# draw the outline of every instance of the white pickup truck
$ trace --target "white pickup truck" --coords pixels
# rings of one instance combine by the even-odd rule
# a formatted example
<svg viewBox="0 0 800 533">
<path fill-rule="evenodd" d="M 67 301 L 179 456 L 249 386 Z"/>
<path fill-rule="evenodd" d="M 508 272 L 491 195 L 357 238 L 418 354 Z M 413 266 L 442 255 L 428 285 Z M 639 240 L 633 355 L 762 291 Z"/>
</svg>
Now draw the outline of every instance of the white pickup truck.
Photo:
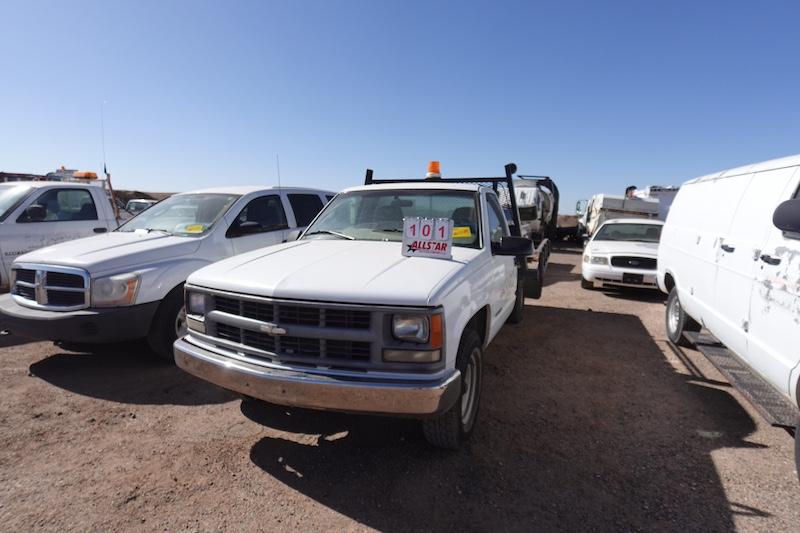
<svg viewBox="0 0 800 533">
<path fill-rule="evenodd" d="M 11 265 L 15 258 L 29 252 L 49 245 L 111 231 L 119 225 L 106 191 L 98 185 L 76 182 L 31 181 L 27 182 L 10 182 L 0 184 L 0 288 L 6 289 L 9 285 Z"/>
<path fill-rule="evenodd" d="M 278 404 L 316 409 L 417 417 L 422 418 L 425 437 L 436 446 L 455 449 L 472 432 L 480 400 L 483 352 L 506 321 L 521 320 L 527 275 L 525 258 L 533 252 L 530 239 L 511 235 L 503 208 L 512 210 L 516 231 L 520 228 L 511 177 L 517 167 L 506 165 L 506 177 L 423 180 L 374 180 L 368 170 L 366 185 L 344 190 L 318 215 L 299 240 L 221 261 L 192 273 L 186 284 L 188 334 L 174 343 L 176 364 L 191 374 L 246 396 Z M 416 219 L 452 222 L 451 258 L 407 256 L 404 224 Z"/>
<path fill-rule="evenodd" d="M 13 264 L 11 272 L 11 293 L 0 298 L 0 308 L 5 328 L 22 336 L 78 344 L 90 344 L 146 338 L 155 352 L 172 360 L 172 342 L 184 332 L 183 285 L 190 272 L 226 257 L 280 243 L 296 237 L 335 193 L 311 189 L 255 187 L 223 187 L 177 194 L 157 204 L 110 233 L 51 246 L 19 257 Z"/>
</svg>

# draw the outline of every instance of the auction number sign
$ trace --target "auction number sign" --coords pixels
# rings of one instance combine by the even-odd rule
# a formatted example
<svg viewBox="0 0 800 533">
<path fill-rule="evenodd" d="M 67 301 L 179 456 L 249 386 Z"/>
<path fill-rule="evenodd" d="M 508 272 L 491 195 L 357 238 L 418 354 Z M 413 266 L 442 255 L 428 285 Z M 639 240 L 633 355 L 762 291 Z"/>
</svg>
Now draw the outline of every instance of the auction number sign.
<svg viewBox="0 0 800 533">
<path fill-rule="evenodd" d="M 402 249 L 402 255 L 410 257 L 428 257 L 448 259 L 452 257 L 453 225 L 453 220 L 446 218 L 435 218 L 405 217 Z"/>
</svg>

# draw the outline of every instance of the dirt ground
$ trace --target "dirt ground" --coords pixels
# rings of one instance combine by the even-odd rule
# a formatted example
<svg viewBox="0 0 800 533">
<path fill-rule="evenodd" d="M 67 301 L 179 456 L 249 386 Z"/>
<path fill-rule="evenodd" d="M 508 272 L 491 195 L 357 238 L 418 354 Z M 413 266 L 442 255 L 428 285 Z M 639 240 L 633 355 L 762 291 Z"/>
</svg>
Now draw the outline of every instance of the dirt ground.
<svg viewBox="0 0 800 533">
<path fill-rule="evenodd" d="M 426 446 L 416 421 L 327 414 L 248 403 L 154 359 L 138 344 L 109 348 L 96 355 L 66 353 L 49 343 L 26 343 L 12 335 L 3 337 L 0 352 L 0 528 L 7 531 L 46 530 L 108 531 L 321 530 L 430 530 L 513 531 L 572 530 L 797 531 L 800 523 L 800 490 L 793 460 L 793 440 L 785 431 L 768 426 L 696 351 L 672 349 L 664 340 L 664 298 L 653 293 L 585 291 L 579 287 L 579 250 L 554 253 L 542 300 L 528 302 L 522 325 L 506 326 L 488 350 L 481 412 L 472 442 L 460 452 L 443 452 Z"/>
</svg>

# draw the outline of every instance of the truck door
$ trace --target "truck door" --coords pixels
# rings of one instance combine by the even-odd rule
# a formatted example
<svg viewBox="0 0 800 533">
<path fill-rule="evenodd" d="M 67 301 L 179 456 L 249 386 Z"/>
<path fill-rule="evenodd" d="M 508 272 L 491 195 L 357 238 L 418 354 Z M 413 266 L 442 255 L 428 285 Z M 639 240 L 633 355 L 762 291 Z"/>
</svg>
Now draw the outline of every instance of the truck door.
<svg viewBox="0 0 800 533">
<path fill-rule="evenodd" d="M 284 241 L 289 228 L 285 209 L 280 194 L 270 194 L 254 198 L 240 211 L 226 232 L 226 237 L 231 239 L 234 254 L 239 254 L 260 248 L 277 244 Z"/>
<path fill-rule="evenodd" d="M 490 280 L 491 331 L 490 338 L 496 333 L 512 310 L 514 306 L 517 281 L 515 258 L 510 256 L 492 255 Z M 487 214 L 488 223 L 487 232 L 487 246 L 491 247 L 492 243 L 499 244 L 502 237 L 510 234 L 501 206 L 494 194 L 486 194 Z"/>
<path fill-rule="evenodd" d="M 13 228 L 9 228 L 7 244 L 3 252 L 16 256 L 40 248 L 61 242 L 94 235 L 106 231 L 106 224 L 98 219 L 97 206 L 89 190 L 80 187 L 70 188 L 57 187 L 35 192 L 32 196 L 32 200 L 18 214 Z"/>
<path fill-rule="evenodd" d="M 717 271 L 714 299 L 714 318 L 706 320 L 712 331 L 735 353 L 746 359 L 748 350 L 747 342 L 750 320 L 751 288 L 756 271 L 759 252 L 770 230 L 773 211 L 783 197 L 784 191 L 795 170 L 794 168 L 784 168 L 753 174 L 739 199 L 735 201 L 738 205 L 728 230 L 719 235 L 716 243 Z"/>
<path fill-rule="evenodd" d="M 766 217 L 768 234 L 760 248 L 754 262 L 755 272 L 750 303 L 750 319 L 748 341 L 748 362 L 779 390 L 790 395 L 790 378 L 791 370 L 800 364 L 800 277 L 800 235 L 783 233 L 771 224 L 772 213 L 781 201 L 797 196 L 798 183 L 800 179 L 800 171 L 790 168 L 771 172 L 794 173 L 786 186 L 783 194 L 770 207 Z"/>
</svg>

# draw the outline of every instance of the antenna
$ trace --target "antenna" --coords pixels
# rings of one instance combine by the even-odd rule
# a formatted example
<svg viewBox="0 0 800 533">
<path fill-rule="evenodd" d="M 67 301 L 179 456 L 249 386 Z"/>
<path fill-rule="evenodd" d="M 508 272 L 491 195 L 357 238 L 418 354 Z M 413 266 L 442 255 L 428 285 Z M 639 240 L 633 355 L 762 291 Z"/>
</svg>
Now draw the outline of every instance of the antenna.
<svg viewBox="0 0 800 533">
<path fill-rule="evenodd" d="M 102 150 L 103 166 L 104 174 L 108 177 L 106 162 L 105 136 L 104 123 L 104 107 L 107 102 L 106 100 L 103 100 L 101 104 L 101 142 Z"/>
<path fill-rule="evenodd" d="M 277 170 L 278 184 L 278 188 L 282 187 L 281 186 L 281 178 L 280 167 L 279 154 L 276 153 L 276 162 Z"/>
</svg>

